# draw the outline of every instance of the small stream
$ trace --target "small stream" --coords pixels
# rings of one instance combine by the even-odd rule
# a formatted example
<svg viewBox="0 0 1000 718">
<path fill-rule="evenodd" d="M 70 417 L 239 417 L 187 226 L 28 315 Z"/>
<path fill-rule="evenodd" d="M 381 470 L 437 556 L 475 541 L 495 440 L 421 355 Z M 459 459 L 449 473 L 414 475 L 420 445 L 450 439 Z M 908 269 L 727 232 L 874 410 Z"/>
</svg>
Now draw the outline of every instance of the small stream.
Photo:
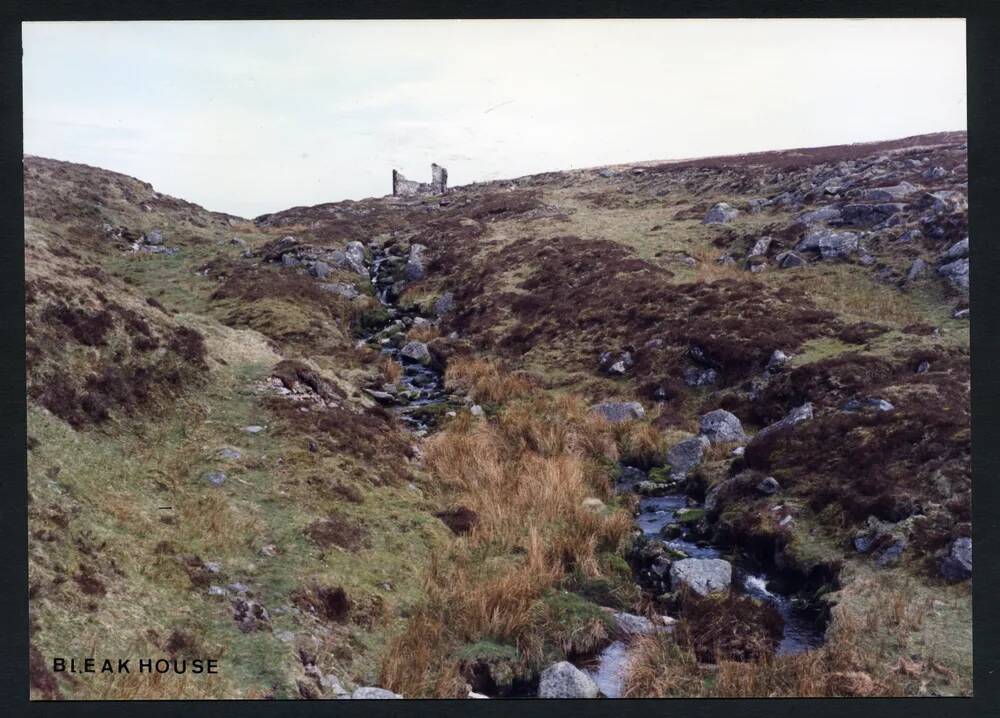
<svg viewBox="0 0 1000 718">
<path fill-rule="evenodd" d="M 377 296 L 387 313 L 387 321 L 369 331 L 363 341 L 378 345 L 382 354 L 400 362 L 403 372 L 392 392 L 382 391 L 381 403 L 388 405 L 417 436 L 424 436 L 435 427 L 443 406 L 455 400 L 445 391 L 443 373 L 432 365 L 425 365 L 400 355 L 404 342 L 400 340 L 417 315 L 398 306 L 395 276 L 401 258 L 376 250 L 370 270 L 371 280 Z M 784 620 L 784 633 L 777 650 L 778 655 L 800 653 L 819 646 L 824 642 L 824 628 L 817 622 L 815 612 L 773 586 L 770 574 L 738 558 L 728 557 L 734 566 L 733 583 L 734 589 L 771 604 Z M 677 511 L 687 508 L 702 508 L 683 493 L 640 498 L 635 524 L 648 537 L 657 537 L 669 548 L 692 558 L 720 558 L 724 555 L 720 549 L 697 537 L 677 519 Z M 594 680 L 603 695 L 609 698 L 620 697 L 629 658 L 629 644 L 616 639 L 595 658 L 581 666 Z M 619 480 L 615 489 L 618 493 L 633 492 L 637 482 L 647 477 L 632 468 L 622 474 L 632 477 Z"/>
<path fill-rule="evenodd" d="M 776 652 L 780 655 L 801 653 L 820 646 L 825 640 L 825 626 L 817 620 L 816 611 L 793 596 L 781 592 L 772 585 L 773 576 L 739 557 L 724 556 L 720 549 L 693 536 L 691 530 L 678 521 L 677 512 L 682 509 L 699 509 L 703 507 L 684 494 L 671 494 L 657 497 L 642 496 L 639 501 L 635 523 L 645 536 L 658 538 L 670 549 L 682 552 L 690 558 L 727 558 L 733 565 L 733 589 L 770 604 L 783 619 L 783 635 Z M 594 662 L 585 668 L 607 698 L 620 697 L 622 686 L 628 666 L 628 646 L 617 640 L 605 648 Z M 634 492 L 635 485 L 644 478 L 633 469 L 628 469 L 623 475 L 632 477 L 619 480 L 616 486 L 616 493 Z M 668 527 L 673 528 L 666 533 L 671 537 L 664 536 L 664 529 Z"/>
<path fill-rule="evenodd" d="M 377 396 L 381 403 L 389 405 L 405 425 L 418 436 L 425 436 L 436 424 L 440 406 L 452 402 L 452 397 L 445 391 L 443 373 L 432 365 L 425 365 L 401 355 L 400 351 L 406 343 L 399 341 L 399 332 L 405 332 L 419 314 L 398 307 L 394 277 L 396 267 L 402 259 L 376 249 L 370 269 L 370 278 L 377 297 L 387 313 L 387 321 L 364 336 L 364 341 L 378 345 L 382 354 L 400 363 L 403 373 L 391 393 L 391 398 Z"/>
</svg>

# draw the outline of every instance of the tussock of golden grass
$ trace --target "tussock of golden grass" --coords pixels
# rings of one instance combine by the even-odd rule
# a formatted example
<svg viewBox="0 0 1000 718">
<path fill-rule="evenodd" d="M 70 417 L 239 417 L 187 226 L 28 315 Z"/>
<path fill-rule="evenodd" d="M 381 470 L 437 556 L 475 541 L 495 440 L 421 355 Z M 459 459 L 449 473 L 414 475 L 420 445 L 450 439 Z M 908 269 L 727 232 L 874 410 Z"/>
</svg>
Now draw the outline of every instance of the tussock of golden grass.
<svg viewBox="0 0 1000 718">
<path fill-rule="evenodd" d="M 378 369 L 384 382 L 393 384 L 399 381 L 403 373 L 402 365 L 397 361 L 384 356 L 378 360 Z"/>
<path fill-rule="evenodd" d="M 389 647 L 382 664 L 382 683 L 407 696 L 452 696 L 461 694 L 450 655 L 458 646 L 484 639 L 516 646 L 526 661 L 541 661 L 545 638 L 575 646 L 594 646 L 607 638 L 605 624 L 593 621 L 573 628 L 573 635 L 549 636 L 557 630 L 549 621 L 542 598 L 570 573 L 593 577 L 601 576 L 600 553 L 617 550 L 631 531 L 631 517 L 623 511 L 594 512 L 583 507 L 584 498 L 610 496 L 609 470 L 597 467 L 616 453 L 613 433 L 608 423 L 594 421 L 581 399 L 566 396 L 550 397 L 514 380 L 518 398 L 505 406 L 494 422 L 455 422 L 425 444 L 425 463 L 448 502 L 474 510 L 479 520 L 467 536 L 457 539 L 450 556 L 435 565 L 428 578 L 428 602 Z M 488 362 L 462 362 L 448 379 L 473 387 L 494 377 L 502 384 L 509 379 Z"/>
<path fill-rule="evenodd" d="M 650 423 L 632 422 L 626 422 L 616 426 L 616 439 L 621 459 L 629 465 L 644 467 L 652 467 L 663 463 L 668 448 L 666 436 L 657 428 Z"/>
<path fill-rule="evenodd" d="M 525 395 L 533 389 L 533 383 L 527 376 L 517 373 L 506 372 L 495 362 L 475 358 L 457 357 L 449 361 L 445 374 L 445 381 L 448 388 L 465 391 L 474 401 L 482 403 L 503 403 Z"/>
<path fill-rule="evenodd" d="M 440 328 L 436 325 L 432 324 L 423 324 L 423 325 L 411 327 L 407 333 L 407 340 L 412 341 L 428 342 L 441 336 Z"/>
</svg>

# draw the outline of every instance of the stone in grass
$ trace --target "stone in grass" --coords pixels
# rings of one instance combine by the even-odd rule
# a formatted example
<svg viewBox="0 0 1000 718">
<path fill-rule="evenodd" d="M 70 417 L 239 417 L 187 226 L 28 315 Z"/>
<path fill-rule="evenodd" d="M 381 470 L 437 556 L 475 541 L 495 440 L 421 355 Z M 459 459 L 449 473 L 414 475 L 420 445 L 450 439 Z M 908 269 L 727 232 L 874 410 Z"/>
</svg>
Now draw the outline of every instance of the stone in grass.
<svg viewBox="0 0 1000 718">
<path fill-rule="evenodd" d="M 591 407 L 591 411 L 598 414 L 611 423 L 619 423 L 643 418 L 645 415 L 642 405 L 637 402 L 604 402 Z"/>
<path fill-rule="evenodd" d="M 223 485 L 226 480 L 226 473 L 219 471 L 209 471 L 203 475 L 203 479 L 212 486 L 218 487 Z"/>
<path fill-rule="evenodd" d="M 549 666 L 543 671 L 540 678 L 538 698 L 596 698 L 599 690 L 595 682 L 585 673 L 566 661 L 562 661 Z"/>
<path fill-rule="evenodd" d="M 218 450 L 219 456 L 222 458 L 232 460 L 236 460 L 241 458 L 241 454 L 238 450 L 228 447 L 224 447 Z"/>
<path fill-rule="evenodd" d="M 722 409 L 717 409 L 702 416 L 699 421 L 700 434 L 705 437 L 712 443 L 718 443 L 742 441 L 747 438 L 743 430 L 740 420 L 732 413 Z"/>
<path fill-rule="evenodd" d="M 244 433 L 253 434 L 257 434 L 264 431 L 265 427 L 257 425 L 249 425 L 241 429 Z"/>
</svg>

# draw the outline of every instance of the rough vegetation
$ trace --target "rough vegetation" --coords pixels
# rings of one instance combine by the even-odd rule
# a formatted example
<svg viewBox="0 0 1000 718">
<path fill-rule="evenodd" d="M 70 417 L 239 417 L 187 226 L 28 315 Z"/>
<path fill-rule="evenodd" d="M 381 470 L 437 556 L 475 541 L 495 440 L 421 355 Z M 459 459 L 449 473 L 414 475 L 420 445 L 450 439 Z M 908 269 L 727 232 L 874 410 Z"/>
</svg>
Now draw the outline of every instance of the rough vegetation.
<svg viewBox="0 0 1000 718">
<path fill-rule="evenodd" d="M 882 143 L 561 172 L 454 188 L 441 196 L 376 198 L 292 209 L 248 220 L 210 212 L 112 171 L 26 156 L 25 215 L 32 692 L 37 698 L 335 698 L 375 684 L 405 696 L 532 695 L 547 667 L 585 663 L 621 635 L 620 611 L 640 622 L 677 611 L 674 629 L 633 636 L 624 696 L 942 695 L 971 693 L 971 498 L 965 135 L 945 133 Z M 830 615 L 824 645 L 798 655 L 780 655 L 781 617 L 738 591 L 704 597 L 664 594 L 635 579 L 631 497 L 612 491 L 621 466 L 646 472 L 650 491 L 676 485 L 705 507 L 688 510 L 684 524 L 700 538 L 760 563 Z M 214 676 L 70 676 L 50 672 L 52 655 L 218 656 L 226 668 Z M 702 431 L 698 418 L 717 410 L 734 414 L 740 432 L 680 453 L 674 447 Z M 406 385 L 414 375 L 428 387 L 443 374 L 442 401 L 421 405 Z"/>
</svg>

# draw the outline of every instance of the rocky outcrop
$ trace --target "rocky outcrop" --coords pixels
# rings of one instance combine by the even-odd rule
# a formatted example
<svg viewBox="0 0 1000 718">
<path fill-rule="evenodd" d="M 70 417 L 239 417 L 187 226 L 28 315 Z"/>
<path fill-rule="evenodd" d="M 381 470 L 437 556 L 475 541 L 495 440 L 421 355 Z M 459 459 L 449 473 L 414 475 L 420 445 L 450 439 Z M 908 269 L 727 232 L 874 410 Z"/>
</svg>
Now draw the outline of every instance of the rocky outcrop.
<svg viewBox="0 0 1000 718">
<path fill-rule="evenodd" d="M 767 437 L 777 432 L 813 418 L 813 408 L 811 403 L 808 402 L 793 409 L 784 417 L 780 420 L 769 425 L 760 430 L 753 438 L 752 443 L 758 443 L 762 441 Z"/>
<path fill-rule="evenodd" d="M 856 233 L 844 231 L 840 232 L 824 228 L 810 232 L 795 246 L 796 251 L 811 251 L 818 252 L 822 259 L 828 260 L 837 259 L 846 259 L 859 249 L 859 238 Z"/>
</svg>

